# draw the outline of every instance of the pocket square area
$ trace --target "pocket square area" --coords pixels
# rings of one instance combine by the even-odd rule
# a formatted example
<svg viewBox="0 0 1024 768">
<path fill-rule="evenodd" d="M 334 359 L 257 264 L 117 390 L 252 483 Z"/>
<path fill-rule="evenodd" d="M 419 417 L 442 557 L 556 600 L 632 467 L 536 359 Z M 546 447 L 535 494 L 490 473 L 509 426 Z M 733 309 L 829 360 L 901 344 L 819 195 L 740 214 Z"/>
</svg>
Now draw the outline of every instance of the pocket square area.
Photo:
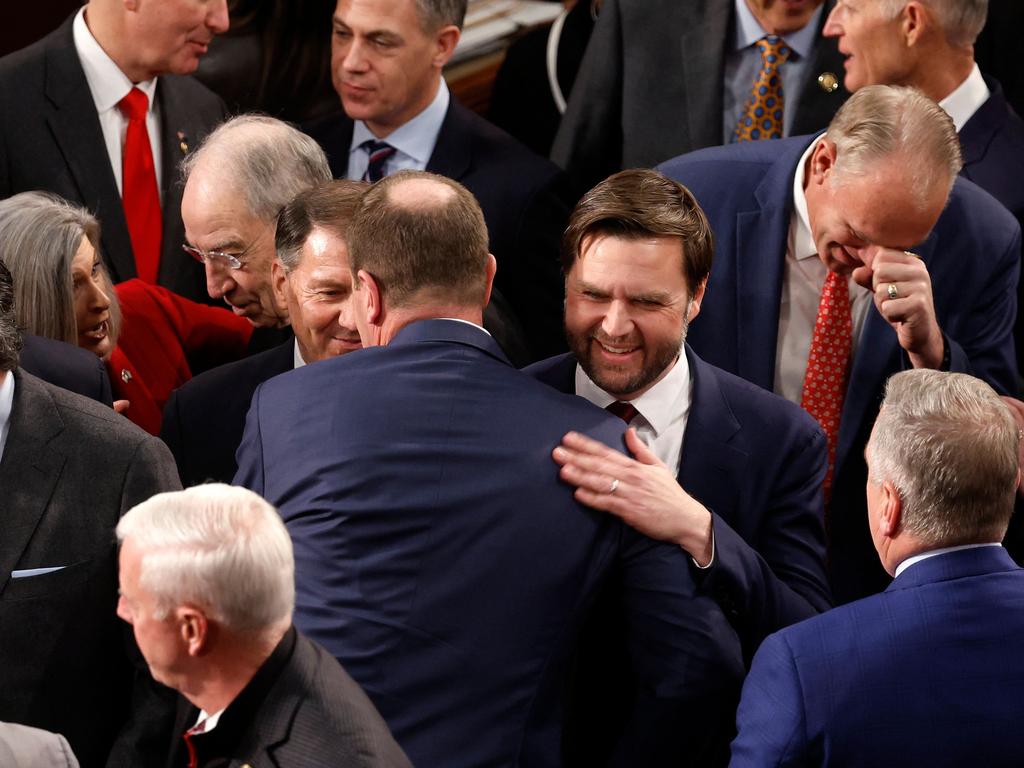
<svg viewBox="0 0 1024 768">
<path fill-rule="evenodd" d="M 46 567 L 18 570 L 13 570 L 11 573 L 11 579 L 26 578 L 48 574 L 64 569 L 67 566 L 55 566 L 51 567 Z"/>
</svg>

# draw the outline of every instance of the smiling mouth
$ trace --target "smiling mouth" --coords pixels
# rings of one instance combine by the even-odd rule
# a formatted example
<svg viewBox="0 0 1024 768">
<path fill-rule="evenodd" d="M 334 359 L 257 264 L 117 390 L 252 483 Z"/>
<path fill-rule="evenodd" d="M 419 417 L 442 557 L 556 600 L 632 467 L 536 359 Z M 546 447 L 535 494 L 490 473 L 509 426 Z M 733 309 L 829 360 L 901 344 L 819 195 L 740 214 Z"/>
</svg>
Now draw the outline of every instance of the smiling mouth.
<svg viewBox="0 0 1024 768">
<path fill-rule="evenodd" d="M 605 352 L 611 355 L 616 355 L 625 356 L 637 351 L 641 348 L 635 345 L 610 344 L 595 338 L 592 340 Z"/>
<path fill-rule="evenodd" d="M 109 330 L 109 324 L 107 318 L 83 334 L 85 337 L 95 341 L 101 341 L 107 337 Z"/>
</svg>

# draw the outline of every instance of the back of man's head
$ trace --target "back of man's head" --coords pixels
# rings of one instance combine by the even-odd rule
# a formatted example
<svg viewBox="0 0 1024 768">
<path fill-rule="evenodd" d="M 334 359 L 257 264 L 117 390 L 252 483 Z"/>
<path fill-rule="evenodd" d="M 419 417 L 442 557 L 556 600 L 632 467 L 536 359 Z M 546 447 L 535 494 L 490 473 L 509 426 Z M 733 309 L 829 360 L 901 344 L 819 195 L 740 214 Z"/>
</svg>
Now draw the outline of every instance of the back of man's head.
<svg viewBox="0 0 1024 768">
<path fill-rule="evenodd" d="M 15 309 L 13 278 L 6 265 L 0 260 L 0 373 L 11 371 L 18 366 L 19 356 L 22 345 L 22 337 L 17 327 Z"/>
<path fill-rule="evenodd" d="M 140 586 L 156 599 L 158 620 L 185 603 L 195 606 L 236 636 L 259 640 L 281 633 L 290 624 L 294 603 L 294 561 L 290 537 L 274 507 L 249 490 L 220 484 L 206 484 L 178 492 L 158 494 L 124 514 L 116 529 L 118 542 L 130 540 L 135 550 L 141 553 Z"/>
<path fill-rule="evenodd" d="M 898 373 L 888 381 L 885 398 L 867 449 L 871 483 L 878 485 L 890 481 L 898 493 L 902 507 L 899 529 L 929 549 L 965 544 L 1002 541 L 1013 509 L 1017 483 L 1019 431 L 1008 408 L 988 384 L 965 374 L 916 369 Z"/>
<path fill-rule="evenodd" d="M 353 276 L 361 270 L 373 276 L 390 308 L 435 304 L 448 304 L 480 309 L 487 300 L 488 233 L 483 214 L 475 197 L 459 183 L 438 175 L 416 171 L 403 171 L 384 178 L 367 191 L 350 225 L 347 237 Z"/>
<path fill-rule="evenodd" d="M 828 126 L 827 138 L 836 145 L 835 180 L 839 183 L 843 178 L 875 172 L 879 161 L 894 159 L 899 161 L 904 170 L 908 173 L 920 205 L 933 198 L 935 190 L 944 187 L 947 195 L 962 166 L 960 144 L 953 121 L 942 108 L 914 88 L 882 85 L 862 87 L 847 100 Z"/>
<path fill-rule="evenodd" d="M 186 185 L 194 173 L 201 171 L 207 180 L 215 179 L 217 184 L 234 191 L 244 200 L 250 214 L 261 221 L 273 221 L 283 207 L 299 193 L 330 181 L 332 176 L 325 153 L 314 140 L 283 121 L 260 115 L 241 115 L 223 123 L 206 138 L 201 146 L 183 161 L 181 167 L 182 180 Z"/>
<path fill-rule="evenodd" d="M 973 45 L 985 24 L 987 14 L 988 0 L 913 0 L 929 9 L 933 18 L 941 29 L 950 45 L 957 46 Z M 911 0 L 872 0 L 878 2 L 884 16 L 891 19 L 899 15 Z"/>
</svg>

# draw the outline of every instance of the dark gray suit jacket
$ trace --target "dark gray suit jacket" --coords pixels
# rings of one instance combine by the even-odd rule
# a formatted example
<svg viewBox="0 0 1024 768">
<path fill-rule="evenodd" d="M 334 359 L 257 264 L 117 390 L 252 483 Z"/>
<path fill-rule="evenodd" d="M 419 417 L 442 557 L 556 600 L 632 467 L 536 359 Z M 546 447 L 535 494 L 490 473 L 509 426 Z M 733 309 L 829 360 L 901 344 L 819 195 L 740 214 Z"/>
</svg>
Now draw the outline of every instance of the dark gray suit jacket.
<svg viewBox="0 0 1024 768">
<path fill-rule="evenodd" d="M 156 493 L 180 488 L 173 461 L 164 445 L 104 405 L 46 383 L 18 369 L 8 438 L 0 465 L 0 508 L 3 520 L 0 538 L 0 658 L 8 661 L 0 665 L 0 720 L 19 722 L 64 734 L 84 766 L 103 765 L 114 738 L 127 721 L 135 669 L 129 661 L 123 622 L 115 615 L 118 581 L 114 528 L 122 513 Z M 12 578 L 12 572 L 60 567 L 49 573 Z"/>
<path fill-rule="evenodd" d="M 583 191 L 613 172 L 626 168 L 648 167 L 693 150 L 722 144 L 723 84 L 726 46 L 733 29 L 734 0 L 604 0 L 552 150 L 552 160 L 568 171 L 573 183 Z M 841 80 L 844 67 L 835 40 L 819 37 L 803 89 L 798 96 L 791 135 L 813 133 L 825 127 L 848 94 L 842 88 L 827 94 L 817 83 L 818 74 L 829 70 Z M 822 27 L 835 0 L 827 0 L 819 21 Z"/>
<path fill-rule="evenodd" d="M 27 48 L 0 59 L 0 199 L 27 190 L 47 190 L 90 209 L 102 223 L 101 251 L 115 283 L 137 276 L 129 233 L 94 102 L 73 42 L 72 17 L 53 32 Z M 156 93 L 162 120 L 162 167 L 163 241 L 158 283 L 195 301 L 209 302 L 203 268 L 180 249 L 185 235 L 180 215 L 182 187 L 177 181 L 178 164 L 227 113 L 222 101 L 192 77 L 160 76 Z"/>
</svg>

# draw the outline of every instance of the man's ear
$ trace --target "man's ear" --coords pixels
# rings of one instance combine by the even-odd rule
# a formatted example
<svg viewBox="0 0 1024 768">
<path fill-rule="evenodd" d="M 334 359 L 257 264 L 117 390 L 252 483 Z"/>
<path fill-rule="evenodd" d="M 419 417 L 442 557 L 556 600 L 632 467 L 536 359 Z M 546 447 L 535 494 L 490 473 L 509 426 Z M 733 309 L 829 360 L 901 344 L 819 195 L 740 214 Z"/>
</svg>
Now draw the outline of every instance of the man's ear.
<svg viewBox="0 0 1024 768">
<path fill-rule="evenodd" d="M 900 13 L 900 31 L 906 46 L 910 47 L 922 40 L 933 22 L 927 10 L 918 2 L 913 0 L 905 5 Z"/>
<path fill-rule="evenodd" d="M 489 304 L 493 287 L 493 283 L 497 269 L 497 263 L 495 258 L 492 254 L 488 254 L 486 265 L 486 286 L 483 305 L 485 307 Z"/>
<path fill-rule="evenodd" d="M 819 141 L 812 153 L 809 180 L 810 184 L 822 185 L 828 177 L 834 173 L 837 155 L 837 149 L 835 144 L 826 137 Z"/>
<path fill-rule="evenodd" d="M 438 30 L 435 37 L 436 51 L 432 61 L 433 65 L 439 70 L 443 68 L 450 60 L 461 36 L 461 33 L 458 27 L 454 25 L 447 25 Z"/>
<path fill-rule="evenodd" d="M 687 310 L 687 321 L 690 322 L 699 314 L 707 283 L 707 277 L 697 287 L 689 303 Z"/>
<path fill-rule="evenodd" d="M 885 497 L 879 517 L 879 524 L 880 532 L 887 538 L 891 539 L 899 532 L 902 514 L 902 501 L 898 491 L 889 480 L 883 482 L 883 492 Z"/>
<path fill-rule="evenodd" d="M 175 616 L 181 639 L 189 656 L 196 657 L 208 650 L 210 628 L 205 614 L 194 606 L 186 604 L 175 609 Z"/>
<path fill-rule="evenodd" d="M 277 257 L 272 261 L 272 270 L 271 279 L 274 296 L 276 303 L 283 308 L 288 308 L 287 295 L 287 276 L 283 265 Z"/>
<path fill-rule="evenodd" d="M 365 308 L 364 316 L 368 324 L 379 327 L 384 321 L 384 312 L 382 291 L 375 277 L 361 268 L 356 274 L 358 285 L 357 296 L 354 296 L 354 300 L 362 301 Z"/>
</svg>

